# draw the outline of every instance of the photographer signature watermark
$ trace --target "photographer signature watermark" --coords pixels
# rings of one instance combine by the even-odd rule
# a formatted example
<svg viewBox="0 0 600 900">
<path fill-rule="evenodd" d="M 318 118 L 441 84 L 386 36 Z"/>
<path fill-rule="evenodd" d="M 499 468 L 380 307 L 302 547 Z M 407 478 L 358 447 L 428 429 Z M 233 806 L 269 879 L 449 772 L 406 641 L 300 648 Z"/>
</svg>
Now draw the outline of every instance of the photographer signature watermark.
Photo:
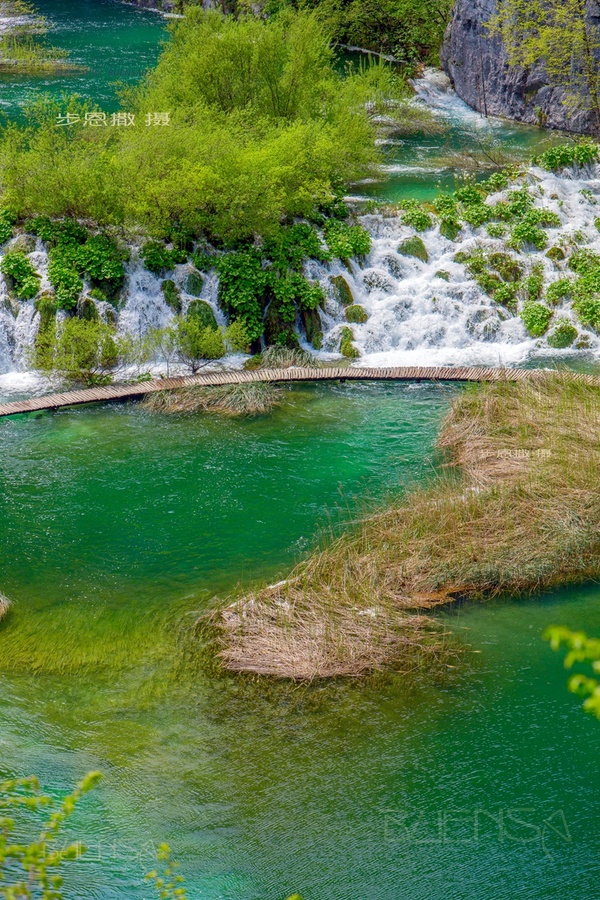
<svg viewBox="0 0 600 900">
<path fill-rule="evenodd" d="M 508 845 L 536 845 L 549 860 L 561 846 L 572 843 L 572 836 L 563 810 L 557 810 L 547 813 L 534 807 L 516 807 L 496 810 L 477 808 L 465 810 L 455 809 L 444 809 L 427 816 L 421 812 L 386 811 L 384 833 L 386 842 L 408 845 L 474 845 L 491 841 Z"/>
<path fill-rule="evenodd" d="M 85 127 L 131 127 L 136 125 L 136 113 L 120 112 L 109 114 L 97 111 L 95 112 L 88 112 L 83 115 L 71 113 L 57 114 L 57 127 L 68 127 L 81 124 Z M 171 123 L 170 112 L 149 112 L 144 115 L 144 122 L 146 127 L 169 127 Z"/>
</svg>

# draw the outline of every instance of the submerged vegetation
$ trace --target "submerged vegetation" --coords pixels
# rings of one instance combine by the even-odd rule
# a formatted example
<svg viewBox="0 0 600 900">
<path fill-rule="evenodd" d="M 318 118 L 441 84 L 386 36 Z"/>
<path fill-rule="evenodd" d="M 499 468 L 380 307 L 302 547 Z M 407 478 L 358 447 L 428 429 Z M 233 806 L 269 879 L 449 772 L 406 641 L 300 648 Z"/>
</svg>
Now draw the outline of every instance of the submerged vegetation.
<svg viewBox="0 0 600 900">
<path fill-rule="evenodd" d="M 0 76 L 15 73 L 31 75 L 42 75 L 66 73 L 82 70 L 82 67 L 69 62 L 67 53 L 51 46 L 44 40 L 48 27 L 46 20 L 38 14 L 34 5 L 24 0 L 1 0 L 0 5 L 0 20 L 3 20 L 4 30 L 0 29 Z"/>
<path fill-rule="evenodd" d="M 173 414 L 187 414 L 201 412 L 230 416 L 249 416 L 265 414 L 281 403 L 282 389 L 268 383 L 253 383 L 204 387 L 188 387 L 176 390 L 156 392 L 148 395 L 144 402 L 144 406 L 151 411 Z"/>
<path fill-rule="evenodd" d="M 443 426 L 439 444 L 449 455 L 455 473 L 379 512 L 304 561 L 280 584 L 252 592 L 218 611 L 201 624 L 216 643 L 218 656 L 226 670 L 302 680 L 341 675 L 357 676 L 383 667 L 414 668 L 442 650 L 425 611 L 461 599 L 483 599 L 503 593 L 521 594 L 596 577 L 600 574 L 600 507 L 595 486 L 600 475 L 595 447 L 600 437 L 600 387 L 576 375 L 540 373 L 525 382 L 482 386 L 462 392 Z"/>
</svg>

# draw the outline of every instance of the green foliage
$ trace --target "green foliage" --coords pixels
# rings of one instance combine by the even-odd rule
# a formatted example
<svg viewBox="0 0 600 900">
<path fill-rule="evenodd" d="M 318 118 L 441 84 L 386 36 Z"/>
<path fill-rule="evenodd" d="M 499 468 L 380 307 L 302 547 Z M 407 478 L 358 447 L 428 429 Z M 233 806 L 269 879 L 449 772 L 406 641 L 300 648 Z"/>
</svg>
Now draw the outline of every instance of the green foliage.
<svg viewBox="0 0 600 900">
<path fill-rule="evenodd" d="M 217 328 L 217 321 L 213 310 L 209 303 L 200 299 L 192 300 L 188 307 L 187 314 L 187 318 L 196 318 L 204 328 L 209 327 L 215 329 Z"/>
<path fill-rule="evenodd" d="M 517 305 L 518 284 L 512 283 L 505 283 L 498 286 L 494 292 L 494 300 L 498 303 L 506 307 L 516 313 Z"/>
<path fill-rule="evenodd" d="M 548 240 L 547 236 L 544 231 L 540 228 L 526 216 L 522 220 L 513 227 L 509 245 L 513 248 L 519 250 L 527 246 L 533 246 L 536 250 L 541 251 L 547 246 Z"/>
<path fill-rule="evenodd" d="M 444 237 L 451 241 L 455 241 L 461 230 L 461 221 L 456 217 L 452 217 L 446 216 L 440 220 L 440 234 Z"/>
<path fill-rule="evenodd" d="M 194 374 L 200 367 L 204 360 L 212 360 L 221 358 L 225 355 L 226 349 L 223 333 L 220 329 L 204 326 L 199 318 L 193 316 L 188 318 L 180 317 L 176 318 L 174 325 L 178 355 L 181 361 L 190 367 Z"/>
<path fill-rule="evenodd" d="M 550 148 L 534 159 L 534 163 L 549 171 L 556 171 L 576 165 L 583 166 L 598 161 L 599 148 L 598 144 L 588 139 L 575 143 L 566 143 Z"/>
<path fill-rule="evenodd" d="M 546 254 L 547 257 L 556 263 L 565 260 L 565 252 L 561 247 L 555 246 L 550 248 Z"/>
<path fill-rule="evenodd" d="M 185 262 L 187 257 L 181 250 L 173 249 L 169 250 L 164 244 L 158 241 L 148 241 L 143 246 L 141 250 L 141 256 L 147 269 L 157 275 L 173 269 L 178 263 Z"/>
<path fill-rule="evenodd" d="M 356 225 L 350 226 L 341 221 L 331 219 L 326 222 L 324 228 L 326 242 L 333 256 L 342 260 L 348 260 L 352 257 L 362 257 L 367 255 L 371 248 L 371 239 L 369 234 L 362 226 Z"/>
<path fill-rule="evenodd" d="M 432 216 L 416 201 L 404 201 L 402 205 L 404 211 L 401 220 L 403 224 L 419 232 L 423 232 L 433 227 L 434 222 Z"/>
<path fill-rule="evenodd" d="M 420 0 L 331 0 L 305 0 L 304 4 L 295 0 L 267 0 L 266 9 L 268 13 L 277 12 L 290 6 L 304 5 L 315 9 L 336 42 L 361 47 L 394 55 L 399 60 L 409 66 L 409 72 L 416 71 L 419 62 L 437 64 L 438 54 L 453 3 L 452 0 L 432 0 L 425 4 Z"/>
<path fill-rule="evenodd" d="M 327 261 L 331 256 L 323 246 L 317 232 L 309 225 L 305 223 L 298 223 L 289 227 L 280 229 L 266 240 L 264 246 L 264 254 L 272 263 L 274 269 L 280 274 L 284 274 L 290 269 L 301 272 L 305 259 L 310 258 Z M 342 223 L 326 224 L 326 229 L 330 232 Z M 356 243 L 356 236 L 352 240 Z"/>
<path fill-rule="evenodd" d="M 556 323 L 552 333 L 548 336 L 547 341 L 548 345 L 554 349 L 564 349 L 571 346 L 577 337 L 578 333 L 577 328 L 567 319 L 559 319 Z"/>
<path fill-rule="evenodd" d="M 586 295 L 581 295 L 576 298 L 573 304 L 573 308 L 582 324 L 600 332 L 600 301 L 597 297 Z"/>
<path fill-rule="evenodd" d="M 541 337 L 548 329 L 552 316 L 552 311 L 539 302 L 526 302 L 520 314 L 523 321 L 530 335 L 534 337 Z"/>
<path fill-rule="evenodd" d="M 500 275 L 504 281 L 511 282 L 517 282 L 522 276 L 523 272 L 523 268 L 519 262 L 506 253 L 500 252 L 494 252 L 489 257 L 489 266 Z"/>
<path fill-rule="evenodd" d="M 562 278 L 552 283 L 547 287 L 544 298 L 546 303 L 551 306 L 556 306 L 563 300 L 571 295 L 573 290 L 573 282 L 569 279 Z"/>
<path fill-rule="evenodd" d="M 59 843 L 61 830 L 83 797 L 96 787 L 101 777 L 98 772 L 90 772 L 77 786 L 48 816 L 35 839 L 23 838 L 23 824 L 14 817 L 21 813 L 30 813 L 38 829 L 40 814 L 55 807 L 55 800 L 41 792 L 37 777 L 18 778 L 0 782 L 0 814 L 4 811 L 9 814 L 0 815 L 0 895 L 8 900 L 32 900 L 37 897 L 43 900 L 63 900 L 63 879 L 60 871 L 66 863 L 79 859 L 87 849 L 80 843 Z M 19 836 L 17 841 L 12 836 L 16 831 Z"/>
<path fill-rule="evenodd" d="M 17 250 L 5 253 L 0 263 L 0 269 L 18 298 L 22 300 L 27 300 L 32 298 L 38 293 L 40 285 L 40 278 L 27 256 L 24 252 Z"/>
<path fill-rule="evenodd" d="M 537 301 L 541 296 L 543 291 L 544 281 L 544 274 L 543 267 L 535 266 L 532 272 L 524 281 L 524 287 L 526 295 L 526 301 Z"/>
<path fill-rule="evenodd" d="M 0 207 L 0 244 L 3 244 L 11 238 L 13 233 L 13 227 L 16 221 L 16 218 L 12 212 L 12 211 L 6 208 Z"/>
<path fill-rule="evenodd" d="M 82 247 L 80 253 L 80 266 L 84 273 L 95 283 L 101 284 L 110 289 L 115 290 L 122 286 L 125 274 L 123 263 L 123 254 L 114 241 L 104 234 L 98 234 L 89 238 Z"/>
<path fill-rule="evenodd" d="M 259 338 L 263 331 L 263 310 L 266 303 L 265 294 L 269 276 L 263 267 L 260 253 L 254 249 L 247 250 L 222 256 L 217 260 L 217 269 L 219 276 L 219 302 L 222 308 L 232 316 L 234 320 L 239 319 L 243 324 L 249 339 L 252 343 Z"/>
<path fill-rule="evenodd" d="M 170 846 L 164 842 L 157 849 L 157 860 L 161 865 L 159 870 L 153 870 L 145 876 L 145 880 L 153 884 L 160 900 L 187 900 L 187 893 L 185 887 L 185 879 L 177 871 L 179 864 L 172 860 Z"/>
<path fill-rule="evenodd" d="M 581 249 L 572 254 L 569 260 L 568 266 L 573 271 L 580 275 L 587 275 L 600 268 L 600 255 L 588 249 Z"/>
<path fill-rule="evenodd" d="M 590 667 L 594 677 L 581 673 L 572 675 L 568 682 L 569 690 L 581 697 L 585 698 L 583 704 L 583 709 L 600 719 L 600 678 L 595 676 L 600 676 L 600 639 L 590 637 L 583 632 L 574 632 L 562 626 L 554 626 L 545 631 L 544 638 L 549 641 L 553 650 L 557 651 L 564 648 L 567 652 L 564 663 L 566 669 L 572 669 L 577 663 Z"/>
<path fill-rule="evenodd" d="M 599 79 L 597 56 L 600 49 L 600 38 L 596 16 L 589 15 L 586 0 L 504 0 L 488 24 L 492 32 L 501 36 L 507 49 L 509 65 L 530 69 L 542 60 L 551 84 L 564 89 L 564 102 L 568 107 L 590 109 L 597 117 L 599 110 Z M 554 166 L 560 159 L 560 155 L 548 157 L 548 165 Z"/>
<path fill-rule="evenodd" d="M 369 175 L 378 156 L 368 100 L 380 90 L 381 81 L 371 69 L 344 77 L 336 68 L 328 34 L 312 14 L 298 11 L 267 19 L 251 16 L 237 19 L 191 7 L 184 19 L 172 21 L 171 34 L 155 70 L 127 98 L 127 110 L 136 116 L 136 126 L 119 129 L 56 129 L 56 116 L 67 111 L 83 116 L 89 106 L 77 100 L 38 99 L 24 125 L 7 128 L 0 134 L 0 156 L 4 201 L 23 217 L 33 211 L 53 218 L 67 214 L 103 224 L 134 224 L 154 237 L 168 240 L 182 257 L 190 251 L 190 236 L 202 235 L 230 247 L 257 236 L 273 235 L 285 218 L 306 218 L 334 203 L 345 183 Z M 145 127 L 146 114 L 154 110 L 171 110 L 173 127 Z"/>
<path fill-rule="evenodd" d="M 80 382 L 89 385 L 110 383 L 113 371 L 118 362 L 123 349 L 110 326 L 97 320 L 88 320 L 80 318 L 68 318 L 59 325 L 52 323 L 46 333 L 44 342 L 36 348 L 35 365 L 48 374 L 53 373 L 71 382 Z"/>
<path fill-rule="evenodd" d="M 506 233 L 506 226 L 500 223 L 489 223 L 486 228 L 489 238 L 497 239 L 503 237 Z"/>
</svg>

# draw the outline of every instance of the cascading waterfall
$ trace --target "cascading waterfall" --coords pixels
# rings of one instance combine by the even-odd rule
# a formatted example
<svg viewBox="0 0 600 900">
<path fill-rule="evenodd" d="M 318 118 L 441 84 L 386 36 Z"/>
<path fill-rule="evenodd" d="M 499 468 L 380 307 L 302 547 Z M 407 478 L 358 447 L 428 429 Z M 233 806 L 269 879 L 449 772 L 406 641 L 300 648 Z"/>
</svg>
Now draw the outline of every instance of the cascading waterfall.
<svg viewBox="0 0 600 900">
<path fill-rule="evenodd" d="M 348 325 L 345 314 L 348 297 L 340 298 L 339 283 L 343 277 L 354 304 L 361 304 L 368 318 L 363 324 L 351 324 L 354 347 L 361 353 L 357 365 L 516 365 L 536 356 L 571 355 L 582 350 L 551 350 L 544 338 L 531 338 L 521 319 L 484 293 L 455 256 L 459 250 L 468 253 L 477 247 L 490 252 L 510 252 L 530 272 L 535 264 L 543 269 L 545 285 L 573 274 L 547 257 L 545 250 L 520 253 L 508 251 L 503 240 L 490 238 L 485 227 L 475 228 L 465 225 L 454 243 L 440 234 L 439 224 L 418 235 L 425 245 L 427 260 L 404 255 L 399 245 L 416 234 L 395 212 L 389 215 L 364 214 L 359 220 L 372 236 L 372 250 L 363 265 L 307 262 L 306 275 L 321 282 L 327 298 L 321 313 L 323 340 L 322 355 L 338 354 L 342 329 Z M 572 247 L 585 247 L 600 254 L 600 234 L 594 222 L 600 217 L 600 167 L 584 172 L 567 172 L 557 175 L 532 167 L 526 179 L 535 204 L 558 214 L 561 227 L 546 229 L 551 243 Z M 116 316 L 119 333 L 140 336 L 154 328 L 164 327 L 174 316 L 161 287 L 161 279 L 144 268 L 135 247 L 127 267 L 122 307 Z M 39 322 L 33 301 L 21 302 L 10 298 L 5 282 L 0 275 L 0 375 L 27 371 L 28 351 L 34 341 Z M 441 115 L 472 130 L 484 125 L 496 128 L 455 96 L 443 74 L 430 72 L 415 84 L 419 99 Z M 580 324 L 569 300 L 563 300 L 555 311 L 555 318 L 571 320 L 584 340 L 576 342 L 588 352 L 600 357 L 599 335 Z M 200 297 L 211 306 L 220 325 L 226 322 L 218 303 L 218 279 L 215 273 L 204 274 Z M 169 276 L 177 286 L 181 312 L 185 313 L 195 295 L 186 292 L 191 266 L 179 265 Z M 41 279 L 41 292 L 52 289 L 47 277 L 48 259 L 44 246 L 39 240 L 29 257 Z M 102 319 L 114 318 L 114 310 L 105 302 L 95 301 Z M 504 196 L 500 192 L 487 200 L 492 204 Z"/>
</svg>

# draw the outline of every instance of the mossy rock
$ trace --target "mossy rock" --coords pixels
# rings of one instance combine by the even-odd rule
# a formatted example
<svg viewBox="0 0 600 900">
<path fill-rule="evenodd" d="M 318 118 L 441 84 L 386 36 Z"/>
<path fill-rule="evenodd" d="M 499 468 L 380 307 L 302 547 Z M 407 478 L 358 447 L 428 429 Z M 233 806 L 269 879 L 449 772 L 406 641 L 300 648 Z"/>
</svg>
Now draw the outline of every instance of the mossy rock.
<svg viewBox="0 0 600 900">
<path fill-rule="evenodd" d="M 185 280 L 184 287 L 185 292 L 190 295 L 195 297 L 199 297 L 204 287 L 204 279 L 201 273 L 196 270 L 192 270 L 187 276 Z"/>
<path fill-rule="evenodd" d="M 343 327 L 341 334 L 340 351 L 343 356 L 350 359 L 357 358 L 361 355 L 353 343 L 354 337 L 353 331 L 347 327 Z"/>
<path fill-rule="evenodd" d="M 461 224 L 451 219 L 443 219 L 440 224 L 440 234 L 444 237 L 453 242 L 456 240 L 461 231 Z"/>
<path fill-rule="evenodd" d="M 346 321 L 357 324 L 364 324 L 368 319 L 368 315 L 365 310 L 364 307 L 359 304 L 354 304 L 347 307 L 345 313 Z"/>
<path fill-rule="evenodd" d="M 276 303 L 272 301 L 267 310 L 264 321 L 264 331 L 266 344 L 269 346 L 277 346 L 281 347 L 294 348 L 298 347 L 298 338 L 294 330 L 293 324 L 285 320 L 277 307 Z"/>
<path fill-rule="evenodd" d="M 447 282 L 451 281 L 450 280 L 450 273 L 445 270 L 440 270 L 435 273 L 435 277 L 436 277 Z"/>
<path fill-rule="evenodd" d="M 556 325 L 554 329 L 547 339 L 548 345 L 554 349 L 564 349 L 572 346 L 578 335 L 578 330 L 569 320 L 560 320 Z"/>
<path fill-rule="evenodd" d="M 181 298 L 179 290 L 173 280 L 167 279 L 162 282 L 161 289 L 166 303 L 174 312 L 179 313 L 181 310 Z"/>
<path fill-rule="evenodd" d="M 555 246 L 555 247 L 550 248 L 546 254 L 547 258 L 555 262 L 564 261 L 566 257 L 566 255 L 563 249 L 559 247 Z"/>
<path fill-rule="evenodd" d="M 317 350 L 321 349 L 323 341 L 323 333 L 321 320 L 318 309 L 301 309 L 301 317 L 308 340 L 313 346 Z"/>
<path fill-rule="evenodd" d="M 79 300 L 77 308 L 77 316 L 88 321 L 98 321 L 99 317 L 97 308 L 94 300 L 90 297 L 84 297 Z"/>
<path fill-rule="evenodd" d="M 11 239 L 6 248 L 7 251 L 20 251 L 26 254 L 34 252 L 36 248 L 36 239 L 33 235 L 25 234 L 20 234 Z"/>
<path fill-rule="evenodd" d="M 404 256 L 417 258 L 426 264 L 429 260 L 429 254 L 422 239 L 416 235 L 403 241 L 398 248 L 398 253 Z"/>
<path fill-rule="evenodd" d="M 40 323 L 39 328 L 40 332 L 45 331 L 48 327 L 55 319 L 56 313 L 58 309 L 58 303 L 54 295 L 46 293 L 37 298 L 34 303 L 34 307 L 40 315 Z"/>
<path fill-rule="evenodd" d="M 218 328 L 215 314 L 209 303 L 203 300 L 197 299 L 190 302 L 187 313 L 188 318 L 198 320 L 202 327 L 214 329 Z"/>
<path fill-rule="evenodd" d="M 342 305 L 347 306 L 353 304 L 354 300 L 350 286 L 344 276 L 340 275 L 333 276 L 330 276 L 330 283 L 332 286 L 335 298 Z"/>
<path fill-rule="evenodd" d="M 514 283 L 520 280 L 523 274 L 523 269 L 522 265 L 508 254 L 500 252 L 496 252 L 491 254 L 489 261 L 492 269 L 499 274 L 504 281 Z"/>
</svg>

